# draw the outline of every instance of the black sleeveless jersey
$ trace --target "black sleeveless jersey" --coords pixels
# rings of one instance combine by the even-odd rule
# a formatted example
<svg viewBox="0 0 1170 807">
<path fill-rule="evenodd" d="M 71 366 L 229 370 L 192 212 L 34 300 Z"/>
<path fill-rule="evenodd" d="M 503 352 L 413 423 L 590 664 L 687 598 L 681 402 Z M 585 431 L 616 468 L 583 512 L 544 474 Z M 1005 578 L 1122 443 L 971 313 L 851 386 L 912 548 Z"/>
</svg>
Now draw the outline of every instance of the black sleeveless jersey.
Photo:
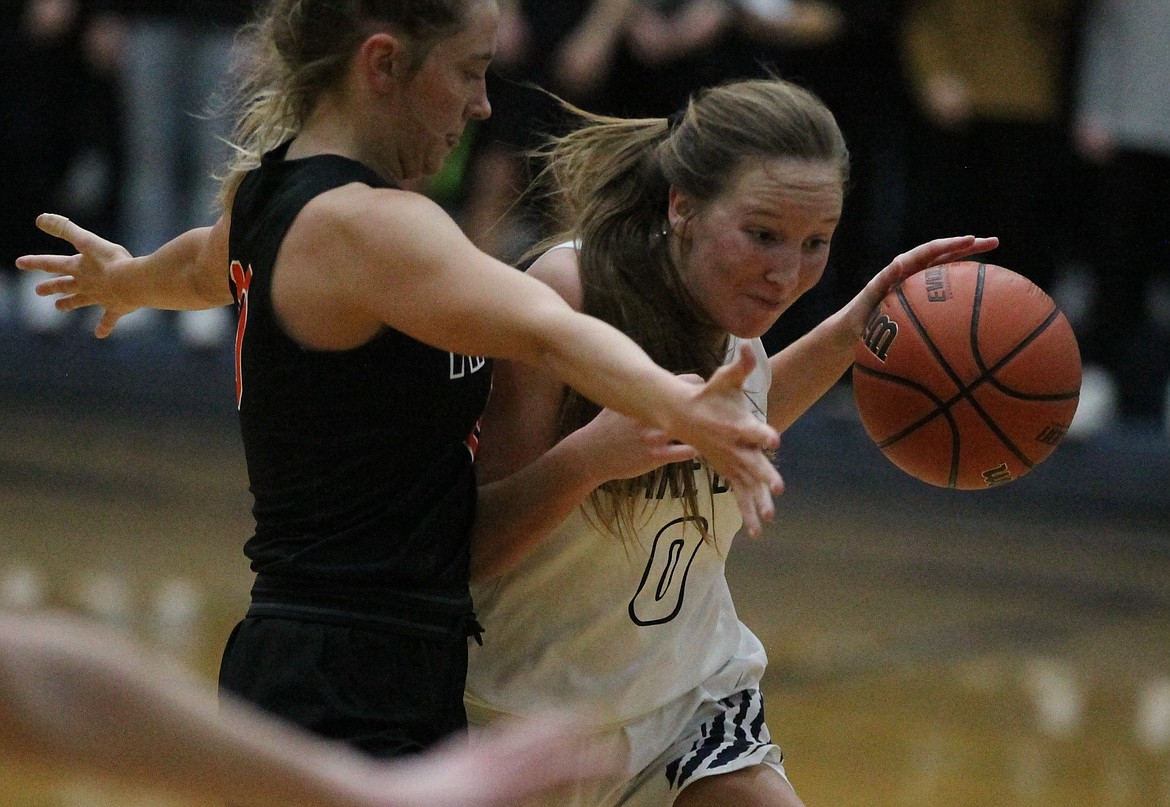
<svg viewBox="0 0 1170 807">
<path fill-rule="evenodd" d="M 310 200 L 326 191 L 355 181 L 379 188 L 389 185 L 364 165 L 333 154 L 285 161 L 286 144 L 265 156 L 262 165 L 244 176 L 233 203 L 230 239 L 231 280 L 239 314 L 236 348 L 237 402 L 257 528 L 244 549 L 259 577 L 286 591 L 392 591 L 435 603 L 466 596 L 469 573 L 469 539 L 476 499 L 473 459 L 476 426 L 491 386 L 490 362 L 438 350 L 389 327 L 359 348 L 340 351 L 308 350 L 286 335 L 272 309 L 271 282 L 276 255 L 292 222 Z"/>
</svg>

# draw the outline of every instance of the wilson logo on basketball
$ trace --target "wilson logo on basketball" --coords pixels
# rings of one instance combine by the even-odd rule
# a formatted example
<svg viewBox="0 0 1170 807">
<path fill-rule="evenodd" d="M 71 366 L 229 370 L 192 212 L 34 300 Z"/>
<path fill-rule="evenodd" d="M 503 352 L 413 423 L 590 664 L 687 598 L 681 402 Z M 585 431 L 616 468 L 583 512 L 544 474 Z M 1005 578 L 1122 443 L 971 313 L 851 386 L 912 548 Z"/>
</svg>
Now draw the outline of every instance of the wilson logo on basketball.
<svg viewBox="0 0 1170 807">
<path fill-rule="evenodd" d="M 866 346 L 873 355 L 880 361 L 884 363 L 887 357 L 888 351 L 898 333 L 898 325 L 878 309 L 871 316 L 867 324 L 863 337 Z"/>
</svg>

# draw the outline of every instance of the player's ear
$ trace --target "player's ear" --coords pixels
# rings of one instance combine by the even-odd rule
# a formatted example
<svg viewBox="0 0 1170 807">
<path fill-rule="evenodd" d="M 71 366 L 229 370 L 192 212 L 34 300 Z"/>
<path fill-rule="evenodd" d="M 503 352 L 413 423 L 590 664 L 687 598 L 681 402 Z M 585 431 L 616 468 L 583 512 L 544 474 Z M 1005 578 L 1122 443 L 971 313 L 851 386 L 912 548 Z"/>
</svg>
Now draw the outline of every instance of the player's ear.
<svg viewBox="0 0 1170 807">
<path fill-rule="evenodd" d="M 671 231 L 680 237 L 684 237 L 687 223 L 697 210 L 697 205 L 693 197 L 685 191 L 671 185 L 668 192 L 668 221 Z"/>
<path fill-rule="evenodd" d="M 363 41 L 356 56 L 357 68 L 369 87 L 379 94 L 384 94 L 390 91 L 396 78 L 400 78 L 399 74 L 405 70 L 407 44 L 400 38 L 388 32 L 377 32 Z"/>
</svg>

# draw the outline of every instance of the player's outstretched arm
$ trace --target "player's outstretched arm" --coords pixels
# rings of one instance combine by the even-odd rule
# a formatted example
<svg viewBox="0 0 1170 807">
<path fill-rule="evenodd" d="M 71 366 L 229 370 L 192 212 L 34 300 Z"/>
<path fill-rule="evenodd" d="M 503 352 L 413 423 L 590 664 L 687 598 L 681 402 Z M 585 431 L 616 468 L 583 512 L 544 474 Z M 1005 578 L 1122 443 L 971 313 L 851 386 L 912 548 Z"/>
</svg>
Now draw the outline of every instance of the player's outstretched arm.
<svg viewBox="0 0 1170 807">
<path fill-rule="evenodd" d="M 378 761 L 316 738 L 229 697 L 218 704 L 214 692 L 181 669 L 108 630 L 71 616 L 0 616 L 0 755 L 69 774 L 90 774 L 186 796 L 216 796 L 243 807 L 502 807 L 579 778 L 613 774 L 620 761 L 614 749 L 583 743 L 570 717 L 552 715 L 537 721 L 506 725 L 469 740 L 459 740 L 409 761 Z"/>
<path fill-rule="evenodd" d="M 745 528 L 756 534 L 774 512 L 773 496 L 781 491 L 781 478 L 764 450 L 776 448 L 780 437 L 750 411 L 741 387 L 755 361 L 749 353 L 717 371 L 707 383 L 696 387 L 655 364 L 632 339 L 607 323 L 574 310 L 562 295 L 529 272 L 520 272 L 478 251 L 449 216 L 429 199 L 399 191 L 350 187 L 324 193 L 305 208 L 295 236 L 291 231 L 283 249 L 319 256 L 328 249 L 333 290 L 348 310 L 368 312 L 370 319 L 394 327 L 421 341 L 459 353 L 511 359 L 533 365 L 600 404 L 661 429 L 671 437 L 694 447 L 731 485 L 744 516 Z"/>
<path fill-rule="evenodd" d="M 63 216 L 47 213 L 37 217 L 38 228 L 69 243 L 77 252 L 71 255 L 27 255 L 16 259 L 18 269 L 45 272 L 56 276 L 37 285 L 37 293 L 43 296 L 57 295 L 56 307 L 64 312 L 92 306 L 102 309 L 102 315 L 94 333 L 100 338 L 108 336 L 122 316 L 141 307 L 181 310 L 213 308 L 232 302 L 228 278 L 227 221 L 225 217 L 211 227 L 198 228 L 182 234 L 147 256 L 133 257 L 126 249 L 83 228 Z"/>
<path fill-rule="evenodd" d="M 869 281 L 851 301 L 799 340 L 771 357 L 772 384 L 769 396 L 768 422 L 781 432 L 793 423 L 837 382 L 852 364 L 855 342 L 863 333 L 867 320 L 874 309 L 895 286 L 911 275 L 931 267 L 955 261 L 994 249 L 999 243 L 996 237 L 957 236 L 932 240 L 899 255 Z"/>
</svg>

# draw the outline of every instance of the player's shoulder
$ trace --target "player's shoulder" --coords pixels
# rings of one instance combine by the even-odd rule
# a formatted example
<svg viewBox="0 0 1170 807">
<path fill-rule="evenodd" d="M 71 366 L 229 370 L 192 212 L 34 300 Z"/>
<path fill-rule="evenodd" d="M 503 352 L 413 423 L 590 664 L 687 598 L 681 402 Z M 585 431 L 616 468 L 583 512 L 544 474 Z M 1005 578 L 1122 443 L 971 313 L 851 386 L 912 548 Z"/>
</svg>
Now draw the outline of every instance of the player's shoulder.
<svg viewBox="0 0 1170 807">
<path fill-rule="evenodd" d="M 582 290 L 579 270 L 577 245 L 572 241 L 559 244 L 547 250 L 534 261 L 527 271 L 529 275 L 543 282 L 559 294 L 576 310 L 580 310 L 582 306 Z"/>
<path fill-rule="evenodd" d="M 424 195 L 411 191 L 392 188 L 379 188 L 355 182 L 332 189 L 313 198 L 298 215 L 295 228 L 302 236 L 335 252 L 346 247 L 388 249 L 410 256 L 429 255 L 464 240 L 458 226 L 438 204 Z"/>
<path fill-rule="evenodd" d="M 439 205 L 424 195 L 416 192 L 396 188 L 374 187 L 361 182 L 351 182 L 328 190 L 316 196 L 305 206 L 303 215 L 310 216 L 317 220 L 381 222 L 385 217 L 427 217 L 444 218 L 445 214 Z"/>
</svg>

